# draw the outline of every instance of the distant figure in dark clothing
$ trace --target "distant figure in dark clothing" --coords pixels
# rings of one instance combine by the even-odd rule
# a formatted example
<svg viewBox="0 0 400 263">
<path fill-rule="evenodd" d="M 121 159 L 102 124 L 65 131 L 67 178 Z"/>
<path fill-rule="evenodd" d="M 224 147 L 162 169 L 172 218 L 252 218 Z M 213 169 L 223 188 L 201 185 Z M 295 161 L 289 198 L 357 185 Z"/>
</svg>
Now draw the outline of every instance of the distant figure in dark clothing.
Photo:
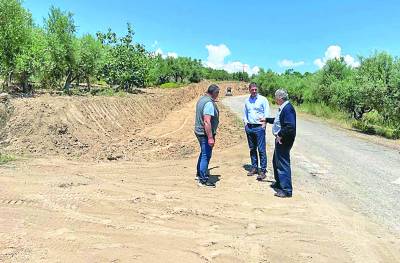
<svg viewBox="0 0 400 263">
<path fill-rule="evenodd" d="M 273 159 L 273 163 L 275 182 L 271 187 L 277 190 L 275 196 L 283 198 L 292 196 L 292 186 L 290 160 L 290 151 L 296 138 L 296 113 L 294 108 L 288 100 L 288 93 L 284 90 L 280 89 L 275 92 L 275 100 L 279 108 L 275 118 L 265 118 L 267 123 L 273 124 L 272 132 L 275 137 L 275 149 Z"/>
</svg>

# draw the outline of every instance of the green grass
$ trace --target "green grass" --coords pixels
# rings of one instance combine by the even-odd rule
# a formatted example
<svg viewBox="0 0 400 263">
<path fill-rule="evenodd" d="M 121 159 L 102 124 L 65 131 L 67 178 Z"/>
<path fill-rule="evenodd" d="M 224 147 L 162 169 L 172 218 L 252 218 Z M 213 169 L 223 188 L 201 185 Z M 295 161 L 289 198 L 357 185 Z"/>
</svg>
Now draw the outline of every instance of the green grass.
<svg viewBox="0 0 400 263">
<path fill-rule="evenodd" d="M 385 125 L 383 118 L 375 111 L 371 111 L 373 112 L 366 113 L 361 120 L 354 120 L 352 124 L 353 127 L 365 133 L 370 134 L 378 135 L 391 139 L 399 139 L 400 137 L 400 129 L 397 129 L 388 125 Z"/>
<path fill-rule="evenodd" d="M 170 89 L 182 87 L 185 84 L 180 84 L 173 82 L 168 82 L 163 84 L 162 85 L 161 83 L 160 88 Z"/>
<path fill-rule="evenodd" d="M 16 160 L 15 157 L 12 156 L 7 154 L 0 154 L 0 165 L 5 164 L 12 161 Z"/>
<path fill-rule="evenodd" d="M 94 89 L 90 91 L 91 94 L 97 96 L 106 96 L 110 97 L 114 96 L 121 97 L 125 97 L 129 94 L 127 92 L 123 91 L 115 91 L 115 89 L 111 88 L 106 88 L 102 89 L 98 89 L 96 90 Z"/>
<path fill-rule="evenodd" d="M 361 120 L 354 120 L 350 114 L 337 109 L 331 107 L 325 104 L 315 103 L 305 103 L 296 107 L 300 112 L 306 113 L 328 120 L 333 120 L 337 124 L 347 127 L 351 127 L 356 129 L 364 133 L 374 135 L 378 135 L 386 138 L 393 139 L 400 139 L 400 130 L 388 126 L 384 124 L 382 119 L 377 112 L 370 112 L 365 114 Z"/>
<path fill-rule="evenodd" d="M 303 112 L 314 115 L 321 118 L 328 119 L 338 120 L 342 122 L 343 123 L 347 123 L 348 125 L 351 121 L 351 119 L 348 113 L 333 108 L 327 105 L 318 103 L 305 103 L 296 107 L 302 112 Z"/>
</svg>

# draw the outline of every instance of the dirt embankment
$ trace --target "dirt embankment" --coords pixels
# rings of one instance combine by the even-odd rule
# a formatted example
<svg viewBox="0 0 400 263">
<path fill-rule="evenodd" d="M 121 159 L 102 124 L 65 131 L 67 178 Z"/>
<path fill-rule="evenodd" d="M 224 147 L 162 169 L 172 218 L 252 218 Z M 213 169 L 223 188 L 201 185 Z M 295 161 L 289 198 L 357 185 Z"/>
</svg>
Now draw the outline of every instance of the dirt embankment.
<svg viewBox="0 0 400 263">
<path fill-rule="evenodd" d="M 198 84 L 193 84 L 184 88 L 171 90 L 151 89 L 144 90 L 144 93 L 123 97 L 70 97 L 43 95 L 33 98 L 21 98 L 13 99 L 9 102 L 12 106 L 13 110 L 0 132 L 0 145 L 3 151 L 21 155 L 31 155 L 35 156 L 54 155 L 72 159 L 77 158 L 87 160 L 139 160 L 180 158 L 190 156 L 195 152 L 196 142 L 193 135 L 188 128 L 193 125 L 195 100 L 206 90 L 210 82 L 203 82 Z M 235 144 L 240 137 L 236 131 L 239 124 L 233 115 L 224 109 L 222 105 L 221 116 L 223 120 L 220 132 L 232 134 L 232 138 L 221 143 L 225 148 Z M 232 87 L 235 93 L 244 93 L 246 84 L 233 82 L 222 82 L 220 86 L 222 95 L 227 87 Z"/>
</svg>

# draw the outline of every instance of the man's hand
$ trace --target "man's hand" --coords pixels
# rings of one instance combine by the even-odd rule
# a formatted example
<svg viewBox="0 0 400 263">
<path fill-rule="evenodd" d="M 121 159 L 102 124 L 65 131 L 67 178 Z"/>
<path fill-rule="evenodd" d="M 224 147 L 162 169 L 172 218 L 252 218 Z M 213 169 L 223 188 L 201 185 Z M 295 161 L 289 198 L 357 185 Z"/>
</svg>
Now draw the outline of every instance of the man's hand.
<svg viewBox="0 0 400 263">
<path fill-rule="evenodd" d="M 259 122 L 261 122 L 261 125 L 263 129 L 266 129 L 266 125 L 267 123 L 265 118 L 259 118 Z"/>
<path fill-rule="evenodd" d="M 282 137 L 278 136 L 276 136 L 276 139 L 279 144 L 282 144 Z"/>
<path fill-rule="evenodd" d="M 214 138 L 208 138 L 208 143 L 211 148 L 213 148 L 215 144 L 215 142 Z"/>
</svg>

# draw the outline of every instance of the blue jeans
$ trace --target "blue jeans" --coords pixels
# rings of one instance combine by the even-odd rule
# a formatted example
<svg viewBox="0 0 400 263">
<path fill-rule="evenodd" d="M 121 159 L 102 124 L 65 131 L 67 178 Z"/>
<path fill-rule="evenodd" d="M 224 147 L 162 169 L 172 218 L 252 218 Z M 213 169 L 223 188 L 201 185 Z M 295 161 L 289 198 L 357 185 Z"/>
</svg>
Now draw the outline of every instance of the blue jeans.
<svg viewBox="0 0 400 263">
<path fill-rule="evenodd" d="M 212 154 L 212 147 L 208 144 L 208 140 L 207 136 L 202 136 L 196 135 L 197 138 L 199 142 L 200 148 L 200 154 L 198 159 L 197 168 L 197 176 L 199 177 L 199 181 L 203 183 L 207 182 L 208 178 L 208 167 Z"/>
<path fill-rule="evenodd" d="M 245 129 L 250 150 L 250 156 L 251 160 L 252 168 L 258 169 L 258 156 L 259 154 L 260 164 L 262 172 L 266 172 L 267 166 L 266 143 L 265 130 L 264 128 L 260 126 L 251 128 L 246 125 Z"/>
<path fill-rule="evenodd" d="M 291 175 L 290 158 L 290 154 L 291 146 L 284 145 L 279 143 L 275 142 L 275 149 L 274 153 L 273 160 L 274 175 L 276 183 L 280 186 L 281 190 L 287 195 L 292 195 L 292 182 Z"/>
</svg>

